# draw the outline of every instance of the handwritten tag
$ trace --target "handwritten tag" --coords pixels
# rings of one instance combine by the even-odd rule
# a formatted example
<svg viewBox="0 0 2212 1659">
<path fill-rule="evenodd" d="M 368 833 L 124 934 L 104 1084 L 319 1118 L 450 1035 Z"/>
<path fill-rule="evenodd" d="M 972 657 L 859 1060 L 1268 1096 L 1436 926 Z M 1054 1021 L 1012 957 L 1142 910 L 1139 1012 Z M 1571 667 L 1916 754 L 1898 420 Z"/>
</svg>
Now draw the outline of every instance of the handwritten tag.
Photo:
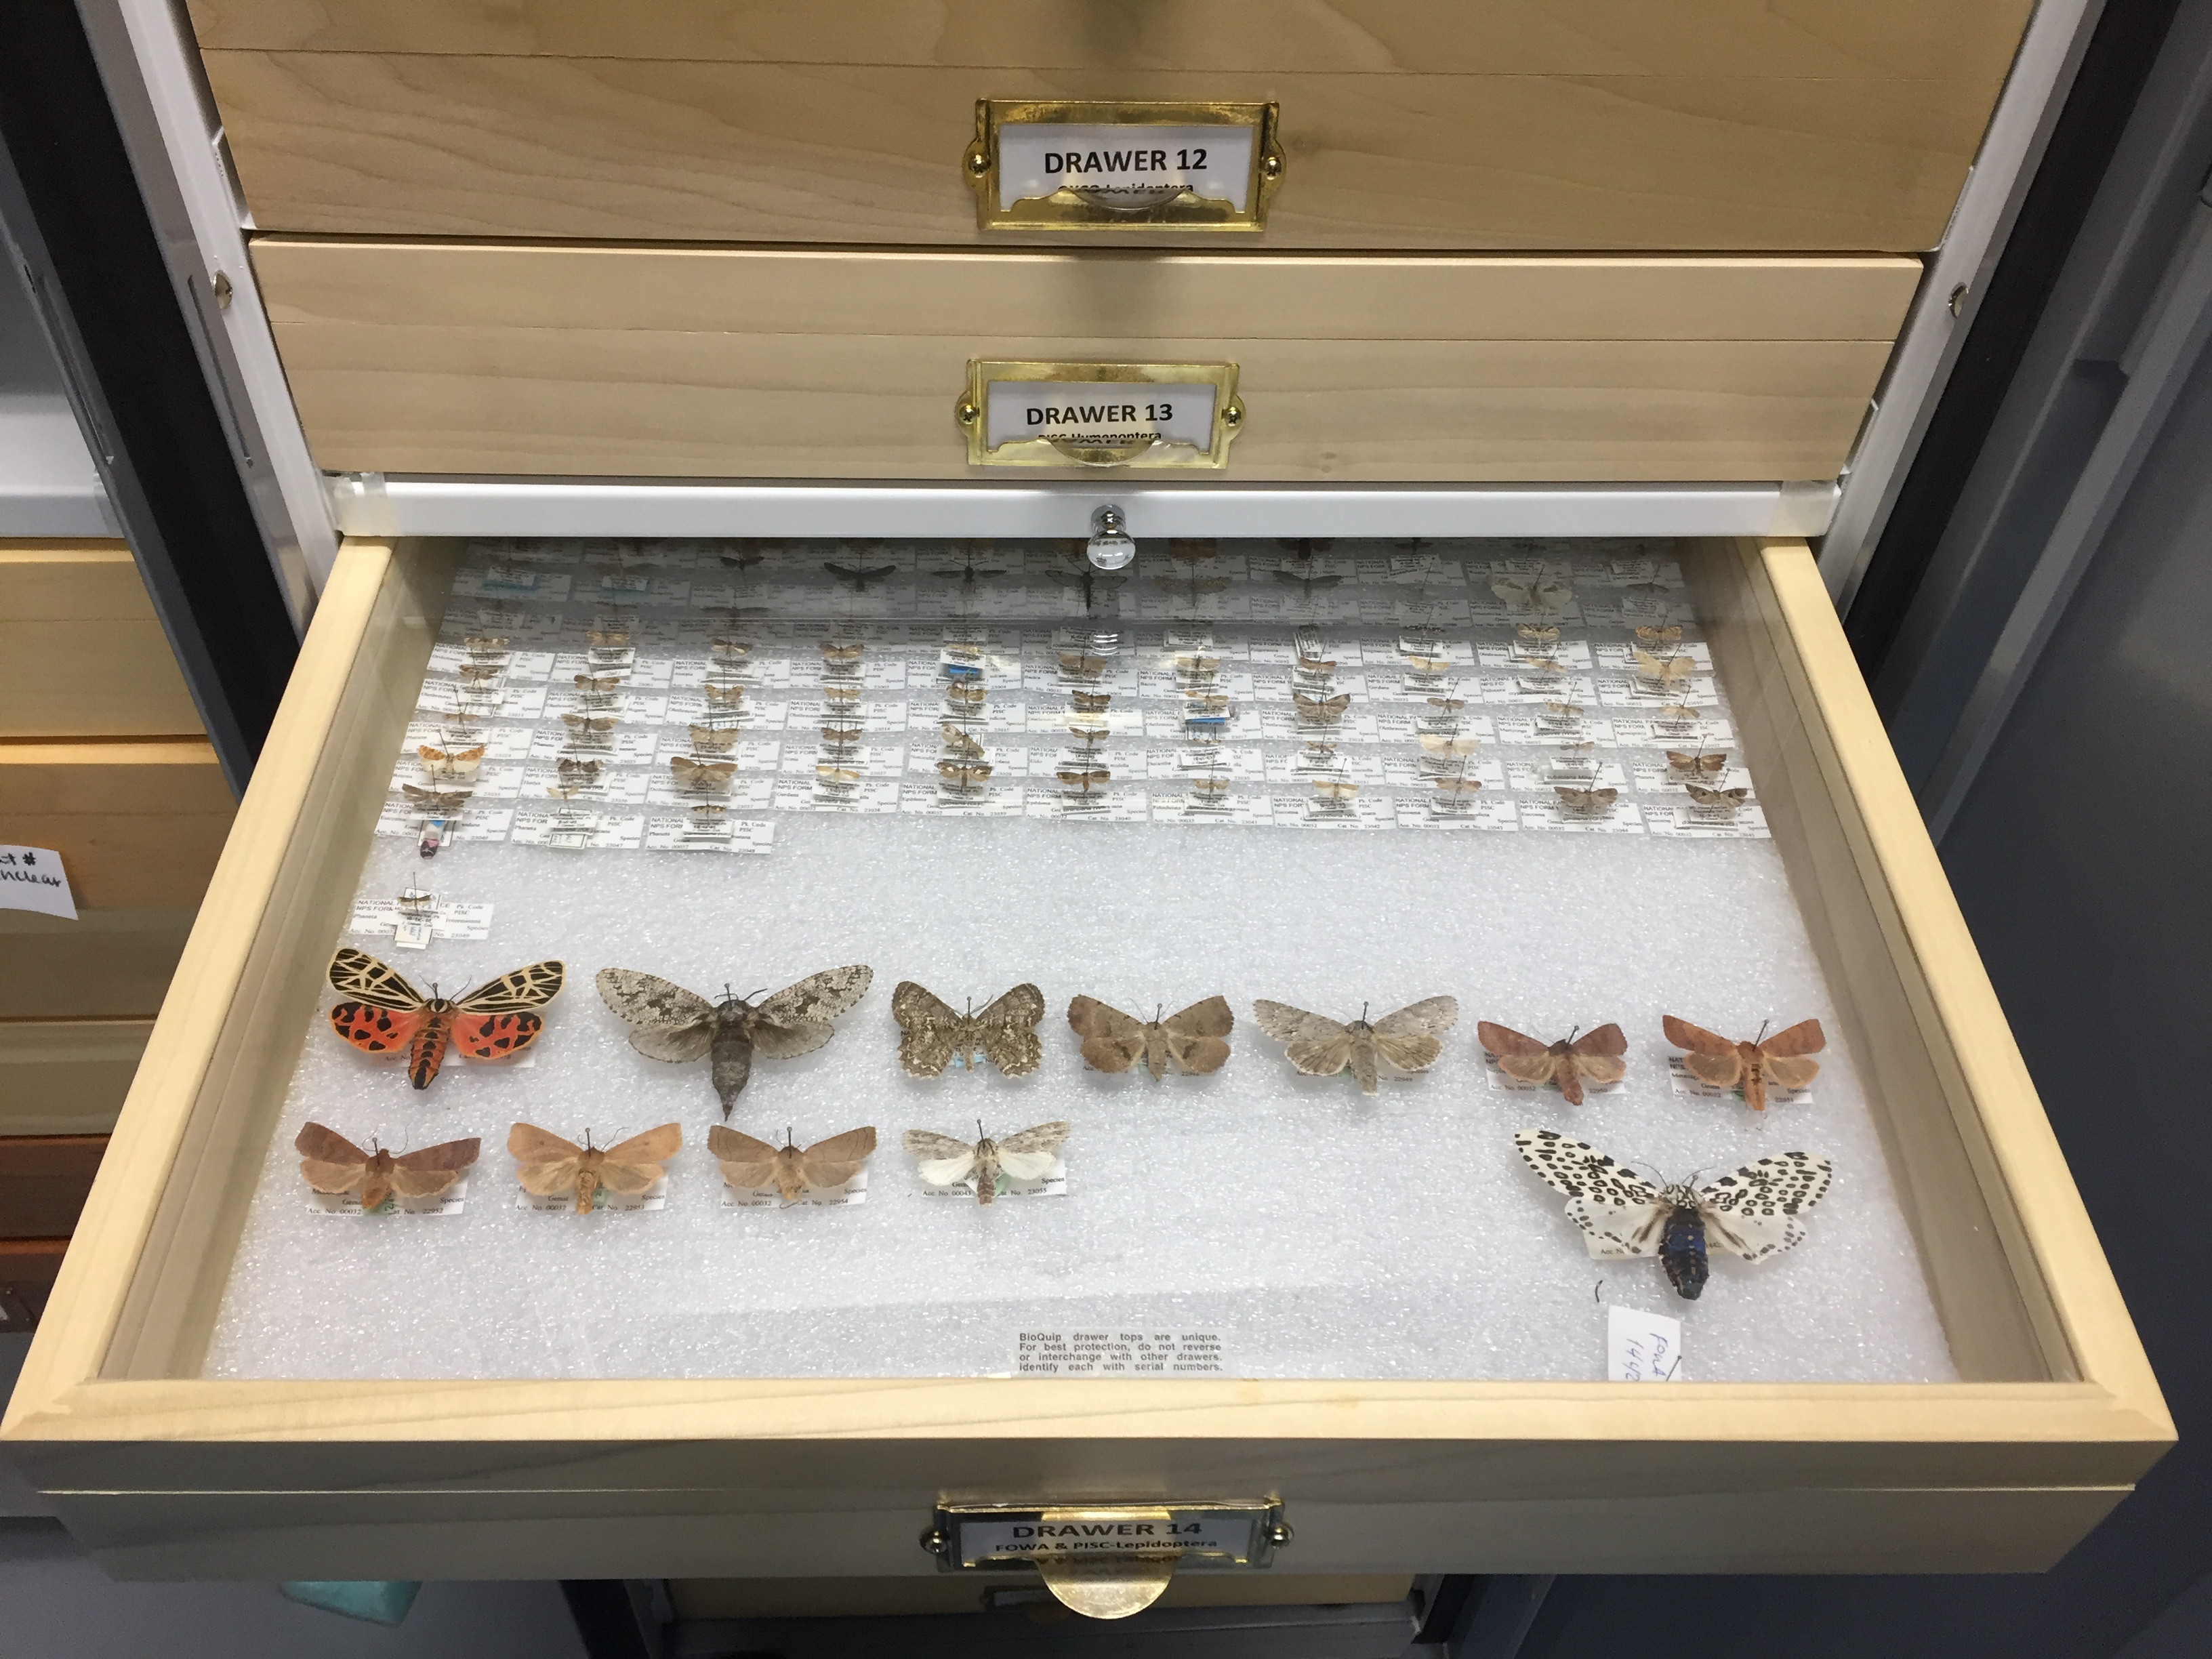
<svg viewBox="0 0 2212 1659">
<path fill-rule="evenodd" d="M 1609 1381 L 1638 1382 L 1687 1381 L 1681 1366 L 1681 1327 L 1680 1320 L 1610 1304 L 1607 1311 L 1607 1376 Z"/>
<path fill-rule="evenodd" d="M 52 849 L 12 845 L 0 845 L 0 908 L 40 912 L 72 921 L 77 920 L 77 912 L 60 854 Z"/>
</svg>

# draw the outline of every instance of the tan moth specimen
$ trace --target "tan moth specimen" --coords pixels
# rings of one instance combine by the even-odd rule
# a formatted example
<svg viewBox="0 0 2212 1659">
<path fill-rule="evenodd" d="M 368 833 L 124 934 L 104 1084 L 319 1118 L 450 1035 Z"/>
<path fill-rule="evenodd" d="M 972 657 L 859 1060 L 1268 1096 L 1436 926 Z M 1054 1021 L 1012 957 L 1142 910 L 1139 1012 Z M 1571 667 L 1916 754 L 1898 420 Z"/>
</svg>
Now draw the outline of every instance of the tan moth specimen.
<svg viewBox="0 0 2212 1659">
<path fill-rule="evenodd" d="M 1639 625 L 1634 630 L 1638 641 L 1646 645 L 1676 645 L 1680 641 L 1683 629 L 1679 623 L 1664 626 Z"/>
<path fill-rule="evenodd" d="M 1087 1063 L 1105 1073 L 1124 1073 L 1140 1060 L 1157 1081 L 1170 1063 L 1184 1073 L 1203 1076 L 1218 1071 L 1230 1055 L 1226 1038 L 1234 1026 L 1233 1012 L 1224 996 L 1212 995 L 1164 1018 L 1141 1021 L 1087 995 L 1073 997 L 1067 1009 L 1068 1023 L 1082 1040 L 1080 1050 Z"/>
<path fill-rule="evenodd" d="M 480 744 L 466 748 L 447 748 L 425 744 L 417 746 L 417 759 L 425 775 L 434 781 L 472 781 L 476 777 L 486 752 L 486 745 Z"/>
<path fill-rule="evenodd" d="M 622 688 L 623 679 L 619 675 L 594 676 L 579 673 L 572 678 L 580 701 L 599 701 L 611 698 Z"/>
<path fill-rule="evenodd" d="M 670 757 L 670 764 L 672 787 L 680 791 L 700 793 L 720 793 L 727 790 L 736 770 L 736 763 L 732 760 L 702 762 L 681 755 Z"/>
<path fill-rule="evenodd" d="M 749 1000 L 727 991 L 719 1004 L 654 975 L 619 968 L 604 969 L 595 981 L 608 1007 L 630 1024 L 629 1044 L 642 1055 L 670 1063 L 685 1063 L 712 1055 L 712 1080 L 726 1120 L 749 1079 L 755 1053 L 775 1059 L 795 1058 L 821 1048 L 835 1034 L 834 1020 L 858 1004 L 873 981 L 872 967 L 854 963 L 815 974 L 770 995 Z"/>
<path fill-rule="evenodd" d="M 940 733 L 944 744 L 954 757 L 963 760 L 979 761 L 985 757 L 985 747 L 970 735 L 950 722 L 940 722 Z"/>
<path fill-rule="evenodd" d="M 1328 698 L 1316 698 L 1300 692 L 1293 692 L 1292 701 L 1297 717 L 1303 724 L 1333 725 L 1340 721 L 1348 708 L 1351 700 L 1348 693 L 1340 693 Z"/>
<path fill-rule="evenodd" d="M 1632 648 L 1636 673 L 1639 680 L 1661 689 L 1679 690 L 1688 684 L 1696 665 L 1692 658 L 1685 655 L 1662 658 L 1640 648 Z"/>
<path fill-rule="evenodd" d="M 791 1143 L 789 1131 L 782 1148 L 717 1123 L 709 1127 L 708 1139 L 709 1153 L 719 1162 L 726 1182 L 734 1189 L 748 1192 L 775 1188 L 787 1203 L 796 1203 L 807 1188 L 828 1190 L 842 1187 L 858 1174 L 877 1146 L 877 1132 L 872 1126 L 850 1130 L 801 1149 Z"/>
<path fill-rule="evenodd" d="M 988 1205 L 994 1201 L 1000 1176 L 1017 1181 L 1042 1181 L 1047 1177 L 1073 1127 L 1066 1121 L 1057 1121 L 1030 1127 L 996 1141 L 981 1133 L 974 1145 L 931 1131 L 908 1130 L 902 1139 L 905 1149 L 918 1159 L 920 1175 L 927 1185 L 952 1187 L 974 1176 L 978 1204 Z"/>
<path fill-rule="evenodd" d="M 721 685 L 709 684 L 702 687 L 704 706 L 710 711 L 718 710 L 730 712 L 740 709 L 746 688 L 741 684 Z"/>
<path fill-rule="evenodd" d="M 374 1212 L 394 1191 L 407 1198 L 434 1196 L 449 1189 L 478 1158 L 481 1141 L 475 1138 L 456 1140 L 396 1155 L 383 1148 L 368 1153 L 324 1125 L 311 1121 L 303 1126 L 294 1143 L 302 1155 L 301 1173 L 314 1191 L 327 1194 L 357 1193 L 362 1212 Z"/>
<path fill-rule="evenodd" d="M 619 723 L 615 716 L 567 713 L 561 716 L 563 725 L 568 727 L 572 741 L 582 746 L 607 748 L 606 739 Z"/>
<path fill-rule="evenodd" d="M 1825 1035 L 1817 1018 L 1802 1021 L 1768 1037 L 1751 1042 L 1734 1042 L 1668 1014 L 1662 1019 L 1666 1038 L 1675 1046 L 1686 1050 L 1683 1066 L 1693 1078 L 1722 1090 L 1741 1088 L 1745 1102 L 1755 1111 L 1765 1110 L 1768 1085 L 1790 1091 L 1807 1087 L 1819 1071 L 1819 1063 L 1808 1057 L 1825 1048 Z"/>
<path fill-rule="evenodd" d="M 1023 1076 L 1036 1069 L 1042 1060 L 1042 1044 L 1035 1029 L 1047 1010 L 1041 990 L 1033 982 L 1017 985 L 980 1011 L 958 1012 L 916 983 L 908 980 L 895 987 L 891 1008 L 902 1031 L 899 1051 L 901 1065 L 910 1076 L 939 1077 L 955 1058 L 973 1071 L 977 1052 L 988 1056 L 1006 1076 Z"/>
<path fill-rule="evenodd" d="M 1479 793 L 1482 787 L 1481 780 L 1474 777 L 1462 775 L 1435 777 L 1432 781 L 1439 796 L 1449 799 L 1469 797 Z"/>
<path fill-rule="evenodd" d="M 586 1145 L 581 1147 L 538 1126 L 516 1121 L 511 1127 L 507 1147 L 518 1164 L 518 1177 L 525 1191 L 541 1197 L 573 1193 L 574 1213 L 586 1214 L 592 1209 L 594 1194 L 601 1188 L 631 1197 L 646 1193 L 664 1175 L 663 1162 L 681 1149 L 681 1128 L 676 1122 L 667 1123 L 603 1149 Z"/>
<path fill-rule="evenodd" d="M 951 682 L 945 686 L 945 692 L 947 702 L 959 708 L 976 709 L 983 707 L 988 689 L 982 682 Z"/>
<path fill-rule="evenodd" d="M 1624 1075 L 1626 1040 L 1620 1025 L 1609 1022 L 1577 1038 L 1575 1034 L 1548 1045 L 1514 1030 L 1487 1021 L 1479 1021 L 1476 1035 L 1485 1049 L 1498 1059 L 1500 1071 L 1519 1081 L 1535 1085 L 1555 1084 L 1569 1104 L 1582 1104 L 1584 1082 L 1604 1086 L 1619 1082 Z"/>
<path fill-rule="evenodd" d="M 1554 784 L 1554 792 L 1564 811 L 1577 815 L 1600 817 L 1609 813 L 1618 797 L 1618 789 L 1613 787 L 1582 788 Z"/>
<path fill-rule="evenodd" d="M 1475 736 L 1451 733 L 1423 732 L 1416 734 L 1420 745 L 1426 755 L 1440 757 L 1463 757 L 1473 753 L 1479 745 L 1479 740 Z"/>
<path fill-rule="evenodd" d="M 1349 1069 L 1366 1095 L 1376 1095 L 1382 1066 L 1401 1074 L 1426 1071 L 1442 1054 L 1441 1034 L 1454 1026 L 1458 1017 L 1458 1005 L 1452 996 L 1437 996 L 1413 1004 L 1370 1024 L 1364 1012 L 1359 1019 L 1345 1024 L 1276 1001 L 1258 999 L 1254 1005 L 1256 1019 L 1267 1034 L 1287 1043 L 1287 1056 L 1298 1071 L 1307 1075 L 1332 1076 Z"/>
<path fill-rule="evenodd" d="M 1673 774 L 1707 781 L 1719 777 L 1726 771 L 1727 751 L 1688 753 L 1668 749 L 1666 757 L 1668 770 Z"/>
<path fill-rule="evenodd" d="M 1109 769 L 1103 768 L 1060 769 L 1056 774 L 1058 780 L 1069 791 L 1079 795 L 1086 795 L 1097 789 L 1103 789 L 1111 781 L 1112 774 Z"/>
<path fill-rule="evenodd" d="M 428 790 L 414 785 L 402 785 L 402 791 L 416 812 L 448 817 L 458 815 L 473 796 L 471 790 L 443 792 Z"/>
<path fill-rule="evenodd" d="M 1744 787 L 1720 789 L 1693 783 L 1685 784 L 1686 791 L 1695 806 L 1702 811 L 1733 815 L 1751 794 L 1749 789 Z"/>
<path fill-rule="evenodd" d="M 728 754 L 733 750 L 738 733 L 737 727 L 718 727 L 693 724 L 689 728 L 689 734 L 694 750 L 702 755 Z"/>
<path fill-rule="evenodd" d="M 993 767 L 987 762 L 958 762 L 947 760 L 939 762 L 937 769 L 943 784 L 957 790 L 971 790 L 981 787 L 993 775 Z"/>
<path fill-rule="evenodd" d="M 1071 694 L 1073 712 L 1079 714 L 1094 714 L 1105 712 L 1111 704 L 1112 692 L 1073 690 Z"/>
</svg>

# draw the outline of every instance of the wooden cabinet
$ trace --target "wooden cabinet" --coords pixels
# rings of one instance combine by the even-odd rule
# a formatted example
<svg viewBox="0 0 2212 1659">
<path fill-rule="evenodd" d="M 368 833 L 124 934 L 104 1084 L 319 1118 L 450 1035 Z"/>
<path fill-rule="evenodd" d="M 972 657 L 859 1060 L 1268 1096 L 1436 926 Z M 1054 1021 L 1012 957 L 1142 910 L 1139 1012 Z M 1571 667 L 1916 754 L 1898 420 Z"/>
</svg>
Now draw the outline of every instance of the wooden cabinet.
<svg viewBox="0 0 2212 1659">
<path fill-rule="evenodd" d="M 924 1577 L 933 1567 L 914 1540 L 946 1493 L 1070 1499 L 1277 1495 L 1297 1525 L 1297 1574 L 1453 1571 L 2022 1571 L 2048 1565 L 2089 1530 L 2173 1437 L 2157 1387 L 1806 548 L 1801 543 L 1687 544 L 1680 550 L 1777 846 L 1867 1078 L 1959 1382 L 1884 1384 L 934 1377 L 768 1380 L 706 1377 L 234 1381 L 204 1377 L 201 1364 L 244 1217 L 381 803 L 454 565 L 436 546 L 351 543 L 342 555 L 100 1173 L 0 1438 L 111 1571 L 146 1576 Z"/>
<path fill-rule="evenodd" d="M 128 550 L 116 543 L 0 542 L 0 738 L 140 737 L 198 733 L 202 728 L 198 715 Z"/>
</svg>

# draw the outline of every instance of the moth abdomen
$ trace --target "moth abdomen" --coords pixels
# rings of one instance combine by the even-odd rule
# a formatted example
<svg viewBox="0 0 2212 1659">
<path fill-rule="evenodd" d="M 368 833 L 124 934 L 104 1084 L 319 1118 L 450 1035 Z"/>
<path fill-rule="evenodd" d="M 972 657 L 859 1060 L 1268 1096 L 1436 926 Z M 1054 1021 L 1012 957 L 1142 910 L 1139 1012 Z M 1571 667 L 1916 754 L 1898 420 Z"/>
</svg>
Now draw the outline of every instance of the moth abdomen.
<svg viewBox="0 0 2212 1659">
<path fill-rule="evenodd" d="M 440 998 L 431 1003 L 410 1046 L 408 1071 L 410 1083 L 416 1090 L 426 1089 L 440 1070 L 453 1024 L 450 1004 Z"/>
<path fill-rule="evenodd" d="M 1705 1227 L 1701 1214 L 1693 1206 L 1678 1205 L 1670 1211 L 1663 1229 L 1659 1251 L 1662 1265 L 1677 1294 L 1684 1299 L 1698 1299 L 1707 1280 L 1709 1271 Z"/>
</svg>

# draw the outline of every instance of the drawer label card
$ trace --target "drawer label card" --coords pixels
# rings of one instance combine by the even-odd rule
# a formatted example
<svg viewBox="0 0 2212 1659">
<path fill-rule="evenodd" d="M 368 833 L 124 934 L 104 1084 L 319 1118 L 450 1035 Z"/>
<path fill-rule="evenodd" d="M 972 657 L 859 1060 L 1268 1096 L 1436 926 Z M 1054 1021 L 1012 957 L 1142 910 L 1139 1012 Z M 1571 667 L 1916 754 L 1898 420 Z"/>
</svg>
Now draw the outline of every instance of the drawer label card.
<svg viewBox="0 0 2212 1659">
<path fill-rule="evenodd" d="M 969 361 L 966 390 L 954 409 L 957 422 L 965 431 L 969 465 L 993 466 L 1224 468 L 1230 447 L 1246 417 L 1236 394 L 1237 365 Z"/>
<path fill-rule="evenodd" d="M 0 908 L 38 912 L 72 921 L 77 920 L 77 912 L 60 854 L 51 849 L 15 845 L 0 845 Z"/>
<path fill-rule="evenodd" d="M 976 197 L 980 229 L 1096 232 L 1164 229 L 1237 233 L 1263 230 L 1267 207 L 1285 172 L 1275 105 L 1261 102 L 981 100 L 976 103 L 975 136 L 962 159 L 963 170 Z"/>
</svg>

